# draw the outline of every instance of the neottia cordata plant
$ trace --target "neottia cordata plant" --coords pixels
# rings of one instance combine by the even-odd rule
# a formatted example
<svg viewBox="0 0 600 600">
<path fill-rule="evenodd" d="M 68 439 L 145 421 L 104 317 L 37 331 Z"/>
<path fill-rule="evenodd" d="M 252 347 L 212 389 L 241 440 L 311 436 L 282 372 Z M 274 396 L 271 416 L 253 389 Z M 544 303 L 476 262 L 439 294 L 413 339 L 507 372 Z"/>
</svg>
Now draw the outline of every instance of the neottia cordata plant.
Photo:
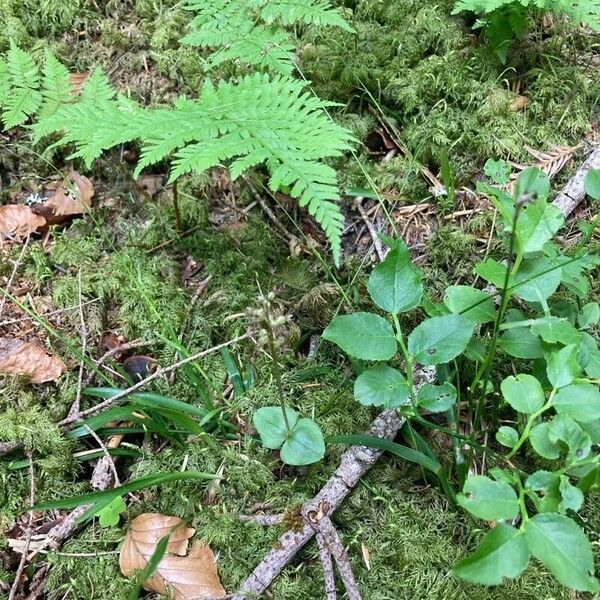
<svg viewBox="0 0 600 600">
<path fill-rule="evenodd" d="M 487 283 L 483 289 L 463 284 L 447 287 L 442 304 L 434 304 L 425 294 L 420 270 L 411 262 L 409 251 L 403 241 L 383 238 L 391 250 L 369 277 L 368 293 L 384 315 L 367 311 L 335 317 L 323 334 L 353 358 L 368 362 L 355 380 L 354 395 L 361 404 L 399 409 L 410 425 L 406 437 L 413 448 L 370 440 L 434 472 L 450 497 L 475 517 L 491 525 L 476 551 L 453 567 L 454 574 L 473 583 L 497 585 L 524 572 L 532 557 L 542 562 L 560 583 L 578 591 L 598 592 L 591 546 L 577 515 L 584 502 L 584 494 L 600 484 L 600 456 L 593 447 L 600 442 L 600 352 L 594 333 L 600 320 L 600 307 L 597 302 L 584 302 L 590 288 L 586 272 L 600 263 L 586 248 L 598 219 L 582 227 L 583 239 L 565 253 L 553 239 L 565 223 L 561 211 L 547 201 L 550 187 L 548 176 L 533 167 L 519 174 L 512 195 L 506 191 L 511 167 L 500 161 L 488 161 L 486 172 L 499 186 L 483 183 L 478 188 L 493 201 L 502 224 L 500 233 L 507 248 L 504 262 L 488 258 L 474 267 L 479 280 Z M 454 439 L 455 479 L 463 490 L 455 495 L 451 488 L 452 468 L 444 470 L 416 429 L 419 425 L 437 429 Z M 413 385 L 414 365 L 435 365 L 439 384 Z M 419 309 L 428 316 L 407 335 L 402 323 L 404 314 Z M 586 187 L 589 195 L 600 200 L 600 170 L 589 173 Z M 486 475 L 469 475 L 483 453 L 491 467 Z M 448 428 L 427 418 L 427 413 L 446 413 Z M 465 434 L 456 424 L 472 423 L 472 431 Z M 497 442 L 484 443 L 488 431 Z M 560 300 L 553 300 L 560 289 Z"/>
<path fill-rule="evenodd" d="M 33 55 L 13 45 L 4 58 L 0 57 L 0 106 L 3 125 L 8 129 L 34 119 L 31 126 L 34 142 L 54 138 L 53 146 L 75 146 L 71 159 L 80 158 L 88 166 L 105 150 L 136 139 L 143 145 L 135 173 L 136 177 L 145 167 L 172 158 L 171 183 L 190 171 L 202 171 L 225 164 L 234 179 L 253 167 L 265 165 L 269 173 L 269 187 L 273 190 L 282 190 L 298 200 L 321 225 L 331 245 L 335 261 L 339 260 L 343 217 L 337 203 L 340 198 L 334 169 L 323 161 L 347 151 L 352 140 L 350 133 L 330 119 L 326 111 L 330 103 L 321 100 L 311 93 L 305 80 L 293 78 L 295 63 L 293 37 L 286 28 L 293 26 L 336 26 L 351 31 L 350 27 L 326 0 L 190 0 L 185 7 L 198 14 L 191 22 L 191 32 L 182 39 L 183 43 L 215 50 L 206 59 L 207 71 L 227 61 L 235 62 L 241 70 L 239 78 L 215 83 L 207 77 L 197 98 L 179 98 L 172 107 L 145 107 L 116 91 L 100 68 L 95 69 L 79 93 L 69 82 L 69 71 L 52 55 L 47 52 L 41 72 Z"/>
</svg>

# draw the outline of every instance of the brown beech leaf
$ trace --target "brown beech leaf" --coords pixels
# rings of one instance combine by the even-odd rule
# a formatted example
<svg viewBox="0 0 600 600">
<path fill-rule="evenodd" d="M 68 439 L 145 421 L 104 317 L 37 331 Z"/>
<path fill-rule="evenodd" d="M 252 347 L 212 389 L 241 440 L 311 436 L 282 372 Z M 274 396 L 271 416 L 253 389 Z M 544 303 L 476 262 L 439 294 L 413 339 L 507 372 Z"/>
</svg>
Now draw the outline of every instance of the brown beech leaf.
<svg viewBox="0 0 600 600">
<path fill-rule="evenodd" d="M 65 217 L 79 215 L 89 211 L 91 204 L 91 200 L 94 195 L 94 189 L 90 180 L 86 177 L 72 170 L 67 178 L 62 181 L 50 198 L 34 208 L 35 212 L 45 217 L 49 224 L 55 224 L 64 221 Z"/>
<path fill-rule="evenodd" d="M 69 82 L 71 86 L 71 96 L 75 97 L 79 96 L 81 92 L 83 87 L 89 78 L 91 74 L 90 72 L 79 73 L 77 72 L 72 72 L 69 77 Z"/>
<path fill-rule="evenodd" d="M 195 542 L 186 557 L 189 539 L 194 535 L 195 530 L 188 527 L 180 518 L 153 513 L 146 513 L 139 516 L 131 522 L 119 558 L 121 572 L 127 577 L 131 577 L 144 568 L 153 554 L 160 539 L 171 533 L 166 553 L 151 577 L 143 582 L 144 589 L 168 596 L 175 600 L 219 600 L 225 598 L 226 594 L 218 575 L 213 553 L 209 546 L 201 542 Z"/>
<path fill-rule="evenodd" d="M 44 347 L 38 344 L 12 338 L 0 338 L 0 373 L 11 375 L 24 375 L 28 377 L 31 383 L 41 383 L 57 380 L 65 370 L 65 365 L 60 358 L 47 353 Z"/>
<path fill-rule="evenodd" d="M 33 233 L 46 224 L 46 219 L 42 216 L 35 214 L 29 206 L 23 205 L 8 205 L 4 206 L 0 206 L 0 237 L 11 236 L 20 242 L 29 235 Z"/>
</svg>

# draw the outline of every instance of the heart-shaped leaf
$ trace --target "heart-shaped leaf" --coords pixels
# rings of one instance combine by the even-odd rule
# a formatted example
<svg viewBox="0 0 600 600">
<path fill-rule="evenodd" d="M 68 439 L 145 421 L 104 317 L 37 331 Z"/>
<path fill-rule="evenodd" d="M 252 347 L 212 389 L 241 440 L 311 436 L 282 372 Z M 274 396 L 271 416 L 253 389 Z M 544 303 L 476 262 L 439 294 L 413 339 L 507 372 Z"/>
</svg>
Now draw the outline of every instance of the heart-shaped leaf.
<svg viewBox="0 0 600 600">
<path fill-rule="evenodd" d="M 536 412 L 543 406 L 545 399 L 541 385 L 535 377 L 525 374 L 520 374 L 516 376 L 510 376 L 504 379 L 501 384 L 501 389 L 504 399 L 516 410 L 522 413 L 529 414 Z"/>
<path fill-rule="evenodd" d="M 287 437 L 288 433 L 283 412 L 281 407 L 263 407 L 256 411 L 253 422 L 261 438 L 263 445 L 267 448 L 275 450 L 280 449 Z M 291 430 L 295 426 L 298 421 L 298 414 L 293 409 L 287 408 L 286 413 Z"/>
<path fill-rule="evenodd" d="M 286 439 L 281 448 L 280 455 L 283 462 L 290 465 L 298 466 L 311 464 L 320 460 L 324 457 L 325 451 L 325 444 L 322 432 L 318 426 L 312 419 L 306 418 L 300 418 L 293 428 L 291 436 Z"/>
</svg>

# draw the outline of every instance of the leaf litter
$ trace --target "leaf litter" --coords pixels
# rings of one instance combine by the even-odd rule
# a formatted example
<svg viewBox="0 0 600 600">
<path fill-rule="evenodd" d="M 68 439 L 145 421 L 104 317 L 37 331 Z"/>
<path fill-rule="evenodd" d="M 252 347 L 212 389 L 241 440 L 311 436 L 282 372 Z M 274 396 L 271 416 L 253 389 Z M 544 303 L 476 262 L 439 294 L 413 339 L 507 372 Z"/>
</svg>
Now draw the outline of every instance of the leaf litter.
<svg viewBox="0 0 600 600">
<path fill-rule="evenodd" d="M 166 595 L 172 594 L 173 600 L 220 600 L 226 597 L 226 592 L 220 581 L 213 552 L 209 546 L 200 541 L 194 542 L 188 554 L 189 541 L 195 533 L 194 529 L 188 527 L 181 518 L 154 513 L 145 513 L 134 519 L 129 526 L 119 558 L 121 572 L 127 577 L 132 577 L 145 568 L 157 549 L 158 542 L 166 536 L 170 535 L 165 554 L 160 561 L 153 574 L 146 580 L 142 582 L 143 588 L 148 591 Z"/>
</svg>

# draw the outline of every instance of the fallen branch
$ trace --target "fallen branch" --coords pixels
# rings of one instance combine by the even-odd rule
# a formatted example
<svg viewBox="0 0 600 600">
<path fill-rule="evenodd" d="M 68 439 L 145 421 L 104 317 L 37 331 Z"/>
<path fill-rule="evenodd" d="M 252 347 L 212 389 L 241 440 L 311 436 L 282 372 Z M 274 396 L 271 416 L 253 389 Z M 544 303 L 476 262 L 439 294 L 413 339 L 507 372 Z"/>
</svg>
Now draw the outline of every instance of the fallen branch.
<svg viewBox="0 0 600 600">
<path fill-rule="evenodd" d="M 554 200 L 553 204 L 561 210 L 566 218 L 571 214 L 584 198 L 586 194 L 585 189 L 585 179 L 589 171 L 593 169 L 600 169 L 600 146 L 591 153 L 572 178 L 571 178 L 563 189 Z"/>
<path fill-rule="evenodd" d="M 339 507 L 361 478 L 377 461 L 382 454 L 382 451 L 361 446 L 352 446 L 342 456 L 339 466 L 318 494 L 311 500 L 303 505 L 300 510 L 304 523 L 301 529 L 291 529 L 285 532 L 232 598 L 232 600 L 246 600 L 260 597 L 272 583 L 299 550 L 315 536 L 315 514 L 328 518 Z M 393 408 L 382 412 L 373 422 L 367 433 L 380 438 L 390 440 L 395 437 L 404 421 Z"/>
</svg>

